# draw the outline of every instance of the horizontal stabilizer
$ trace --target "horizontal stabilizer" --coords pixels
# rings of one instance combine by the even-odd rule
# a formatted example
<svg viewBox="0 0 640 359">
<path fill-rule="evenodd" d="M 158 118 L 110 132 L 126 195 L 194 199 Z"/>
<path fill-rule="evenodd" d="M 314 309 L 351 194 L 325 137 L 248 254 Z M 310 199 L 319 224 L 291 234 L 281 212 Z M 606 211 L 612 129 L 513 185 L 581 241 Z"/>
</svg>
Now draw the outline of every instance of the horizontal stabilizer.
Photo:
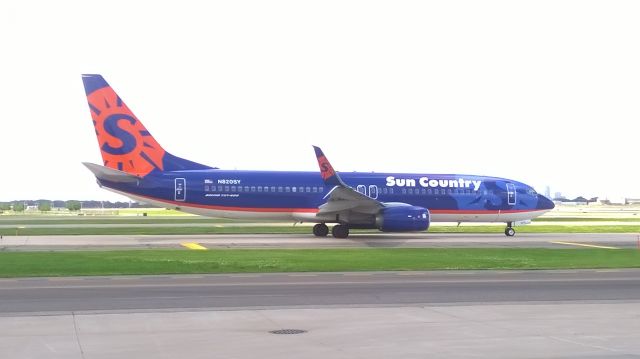
<svg viewBox="0 0 640 359">
<path fill-rule="evenodd" d="M 113 182 L 124 183 L 137 182 L 141 177 L 121 171 L 107 167 L 87 162 L 82 162 L 98 179 Z"/>
</svg>

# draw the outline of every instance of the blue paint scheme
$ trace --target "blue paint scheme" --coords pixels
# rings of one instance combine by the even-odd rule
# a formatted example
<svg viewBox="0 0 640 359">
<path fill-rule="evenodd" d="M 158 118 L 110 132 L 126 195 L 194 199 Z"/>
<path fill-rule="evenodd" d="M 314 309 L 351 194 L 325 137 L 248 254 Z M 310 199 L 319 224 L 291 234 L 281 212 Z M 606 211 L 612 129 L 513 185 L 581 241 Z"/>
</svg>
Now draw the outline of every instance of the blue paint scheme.
<svg viewBox="0 0 640 359">
<path fill-rule="evenodd" d="M 101 75 L 93 74 L 86 74 L 81 76 L 82 78 L 85 90 L 86 95 L 90 95 L 93 92 L 99 89 L 109 86 L 105 79 Z"/>
<path fill-rule="evenodd" d="M 509 231 L 512 221 L 530 219 L 554 208 L 553 202 L 536 192 L 526 184 L 508 179 L 475 175 L 336 172 L 320 148 L 314 146 L 320 172 L 250 171 L 229 171 L 207 166 L 175 156 L 164 150 L 115 93 L 101 75 L 82 75 L 105 167 L 89 164 L 85 164 L 96 175 L 99 185 L 137 199 L 194 213 L 216 216 L 245 218 L 253 214 L 262 219 L 285 219 L 322 223 L 340 223 L 352 228 L 377 228 L 384 231 L 418 231 L 427 229 L 431 221 L 496 221 L 507 222 Z M 314 235 L 327 235 L 327 227 L 321 224 L 314 227 Z M 343 225 L 333 236 L 344 238 L 349 234 Z M 117 107 L 111 106 L 115 98 Z"/>
<path fill-rule="evenodd" d="M 106 143 L 102 146 L 102 150 L 111 154 L 121 155 L 129 153 L 134 150 L 137 146 L 136 140 L 134 136 L 125 130 L 119 127 L 118 123 L 122 120 L 126 121 L 133 125 L 136 121 L 136 119 L 124 114 L 119 114 L 115 115 L 112 115 L 106 118 L 105 123 L 105 130 L 112 136 L 121 139 L 122 146 L 115 148 Z"/>
<path fill-rule="evenodd" d="M 380 212 L 380 219 L 379 223 L 376 223 L 381 231 L 388 232 L 423 231 L 429 229 L 430 219 L 430 214 L 428 210 L 423 207 L 415 206 L 401 206 L 399 207 L 393 207 L 383 208 Z"/>
<path fill-rule="evenodd" d="M 100 180 L 100 184 L 120 191 L 169 202 L 174 201 L 174 183 L 176 178 L 186 178 L 186 205 L 191 204 L 210 206 L 235 208 L 242 207 L 267 211 L 271 209 L 305 209 L 314 210 L 327 201 L 324 198 L 332 187 L 324 184 L 318 172 L 250 171 L 200 170 L 153 173 L 141 179 L 138 184 L 109 182 Z M 424 174 L 339 172 L 341 178 L 348 185 L 355 188 L 363 184 L 368 191 L 370 186 L 376 186 L 378 191 L 377 201 L 386 202 L 401 202 L 426 208 L 432 211 L 524 211 L 547 210 L 554 208 L 553 202 L 536 192 L 529 186 L 523 183 L 501 178 L 464 175 L 442 175 Z M 423 194 L 421 186 L 411 187 L 413 194 L 408 193 L 409 188 L 393 187 L 393 193 L 383 193 L 383 188 L 391 188 L 385 185 L 388 176 L 416 179 L 423 177 L 444 180 L 463 178 L 469 180 L 483 181 L 478 191 L 471 190 L 464 193 L 458 193 L 461 188 L 452 188 L 456 193 L 449 193 L 449 189 L 438 189 L 439 194 Z M 516 204 L 508 204 L 507 182 L 514 184 L 516 191 Z M 227 184 L 218 184 L 218 180 L 239 180 L 243 190 L 237 191 L 237 185 Z M 205 180 L 211 180 L 216 187 L 216 191 L 205 192 Z M 307 193 L 306 187 L 323 188 L 321 193 Z M 257 192 L 257 186 L 269 186 L 269 192 Z M 256 187 L 256 192 L 244 192 L 244 186 Z M 296 192 L 283 192 L 287 186 L 296 188 Z M 222 186 L 224 191 L 217 191 L 217 186 Z M 300 187 L 306 189 L 303 193 L 298 192 Z M 285 187 L 282 192 L 278 192 L 278 187 Z M 276 187 L 276 192 L 271 192 L 271 187 Z M 231 187 L 236 187 L 236 191 L 231 191 Z M 227 192 L 223 187 L 230 187 Z M 416 188 L 421 193 L 415 194 Z"/>
</svg>

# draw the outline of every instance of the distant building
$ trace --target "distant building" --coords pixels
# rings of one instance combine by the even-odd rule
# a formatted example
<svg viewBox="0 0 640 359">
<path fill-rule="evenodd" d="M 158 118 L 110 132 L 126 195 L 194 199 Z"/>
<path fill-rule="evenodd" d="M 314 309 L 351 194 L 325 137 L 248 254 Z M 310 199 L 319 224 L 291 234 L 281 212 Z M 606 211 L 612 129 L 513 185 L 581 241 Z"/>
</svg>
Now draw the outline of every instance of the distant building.
<svg viewBox="0 0 640 359">
<path fill-rule="evenodd" d="M 546 186 L 545 191 L 545 195 L 547 198 L 551 198 L 551 190 L 550 186 Z"/>
<path fill-rule="evenodd" d="M 626 199 L 622 197 L 615 197 L 611 198 L 607 198 L 602 200 L 600 200 L 600 203 L 607 205 L 625 205 L 626 203 Z"/>
</svg>

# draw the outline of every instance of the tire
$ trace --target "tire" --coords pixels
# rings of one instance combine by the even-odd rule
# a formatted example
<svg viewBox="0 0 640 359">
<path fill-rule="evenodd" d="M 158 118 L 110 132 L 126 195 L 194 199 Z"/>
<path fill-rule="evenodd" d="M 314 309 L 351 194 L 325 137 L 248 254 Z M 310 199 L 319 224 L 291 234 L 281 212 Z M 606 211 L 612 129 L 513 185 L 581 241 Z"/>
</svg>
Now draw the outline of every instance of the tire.
<svg viewBox="0 0 640 359">
<path fill-rule="evenodd" d="M 327 225 L 323 223 L 321 223 L 313 226 L 313 234 L 317 237 L 325 237 L 328 235 L 329 231 L 329 229 Z"/>
<path fill-rule="evenodd" d="M 332 229 L 332 235 L 336 238 L 347 238 L 349 235 L 349 229 L 347 226 L 343 225 L 335 225 Z"/>
<path fill-rule="evenodd" d="M 511 237 L 513 237 L 515 234 L 515 230 L 511 227 L 507 227 L 504 232 L 506 236 Z"/>
</svg>

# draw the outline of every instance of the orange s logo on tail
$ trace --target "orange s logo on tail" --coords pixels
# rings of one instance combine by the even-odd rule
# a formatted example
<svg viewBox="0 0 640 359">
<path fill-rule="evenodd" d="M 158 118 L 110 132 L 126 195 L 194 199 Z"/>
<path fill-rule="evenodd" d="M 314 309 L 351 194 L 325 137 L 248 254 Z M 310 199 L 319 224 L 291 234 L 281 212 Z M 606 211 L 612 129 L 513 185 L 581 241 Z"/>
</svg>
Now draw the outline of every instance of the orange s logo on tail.
<svg viewBox="0 0 640 359">
<path fill-rule="evenodd" d="M 132 174 L 144 177 L 155 169 L 163 171 L 163 159 L 165 155 L 165 151 L 157 142 L 127 106 L 100 75 L 83 75 L 83 80 L 92 117 L 103 160 L 105 166 Z"/>
<path fill-rule="evenodd" d="M 329 162 L 323 154 L 322 156 L 317 158 L 321 173 L 321 177 L 325 180 L 335 175 L 335 171 Z"/>
</svg>

